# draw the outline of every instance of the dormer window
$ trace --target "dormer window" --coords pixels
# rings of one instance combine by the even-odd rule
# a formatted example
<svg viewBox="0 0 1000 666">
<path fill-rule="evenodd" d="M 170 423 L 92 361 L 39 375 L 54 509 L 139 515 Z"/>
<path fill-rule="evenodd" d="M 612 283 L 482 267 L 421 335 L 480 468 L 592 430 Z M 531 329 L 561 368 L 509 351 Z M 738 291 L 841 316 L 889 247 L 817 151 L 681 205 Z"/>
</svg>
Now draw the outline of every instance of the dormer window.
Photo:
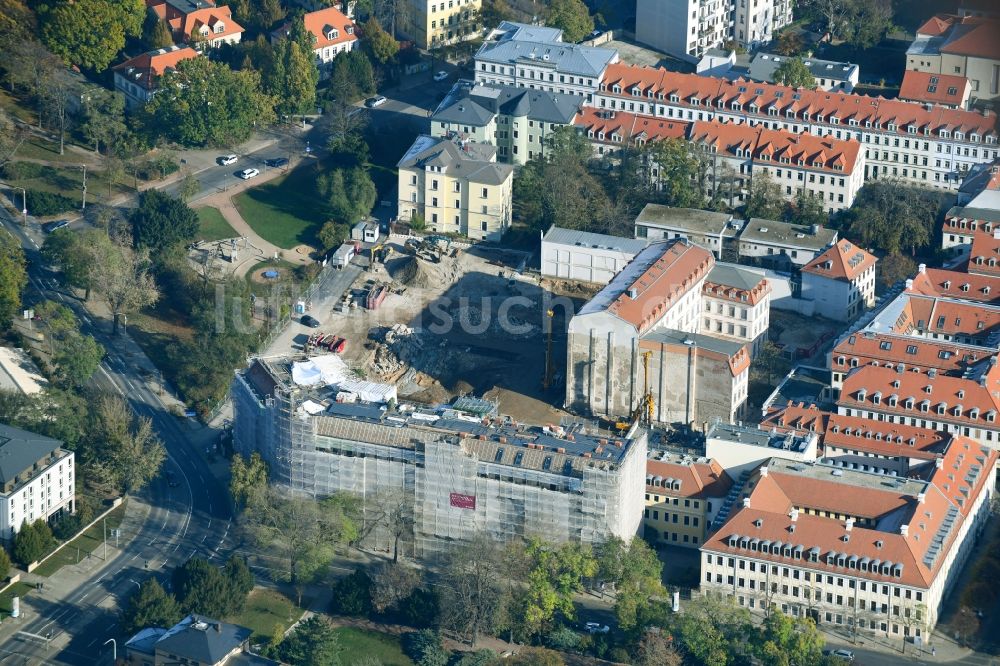
<svg viewBox="0 0 1000 666">
<path fill-rule="evenodd" d="M 334 28 L 329 28 L 326 33 L 326 38 L 329 40 L 334 40 L 339 38 L 339 31 Z"/>
<path fill-rule="evenodd" d="M 215 26 L 214 30 L 216 34 L 220 34 L 224 32 L 225 31 L 225 27 L 223 23 L 222 22 L 218 22 Z"/>
<path fill-rule="evenodd" d="M 345 32 L 349 35 L 353 35 L 354 33 L 354 26 L 352 25 L 347 25 L 345 28 Z"/>
</svg>

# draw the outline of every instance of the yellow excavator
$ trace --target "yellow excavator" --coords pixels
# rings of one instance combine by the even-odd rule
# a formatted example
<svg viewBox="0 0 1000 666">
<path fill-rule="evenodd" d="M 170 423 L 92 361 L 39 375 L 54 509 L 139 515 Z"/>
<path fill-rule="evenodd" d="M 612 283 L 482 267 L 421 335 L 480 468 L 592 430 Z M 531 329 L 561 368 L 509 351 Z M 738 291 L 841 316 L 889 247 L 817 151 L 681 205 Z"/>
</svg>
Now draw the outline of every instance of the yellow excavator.
<svg viewBox="0 0 1000 666">
<path fill-rule="evenodd" d="M 627 421 L 618 421 L 615 425 L 617 431 L 622 435 L 628 431 L 637 420 L 646 425 L 648 425 L 652 422 L 655 411 L 655 402 L 650 387 L 650 383 L 649 362 L 653 352 L 651 351 L 645 351 L 641 353 L 643 364 L 643 371 L 644 379 L 643 394 L 640 399 L 639 403 L 631 413 Z"/>
</svg>

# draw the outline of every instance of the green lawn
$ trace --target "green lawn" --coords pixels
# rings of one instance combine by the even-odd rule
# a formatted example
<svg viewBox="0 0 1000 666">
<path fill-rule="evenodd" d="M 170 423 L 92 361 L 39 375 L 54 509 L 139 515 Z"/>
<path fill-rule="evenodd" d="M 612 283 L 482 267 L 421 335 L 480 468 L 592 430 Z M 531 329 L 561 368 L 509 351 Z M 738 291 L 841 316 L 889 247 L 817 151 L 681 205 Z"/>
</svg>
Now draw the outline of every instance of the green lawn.
<svg viewBox="0 0 1000 666">
<path fill-rule="evenodd" d="M 30 190 L 50 192 L 64 195 L 78 202 L 82 202 L 83 170 L 79 166 L 69 164 L 62 166 L 40 166 L 37 176 L 25 178 L 9 178 L 8 182 L 13 186 Z M 109 198 L 109 184 L 102 171 L 87 169 L 87 203 L 107 202 Z M 110 191 L 112 197 L 131 190 L 121 183 L 116 183 Z"/>
<path fill-rule="evenodd" d="M 77 563 L 77 558 L 83 559 L 90 553 L 103 547 L 104 539 L 104 527 L 102 523 L 106 521 L 109 541 L 112 545 L 114 541 L 110 534 L 112 529 L 120 525 L 124 516 L 125 504 L 123 504 L 108 514 L 104 520 L 98 522 L 65 546 L 61 550 L 44 561 L 33 573 L 37 575 L 48 577 L 55 573 L 64 565 Z M 99 557 L 103 555 L 100 550 L 95 556 Z"/>
<path fill-rule="evenodd" d="M 254 632 L 253 641 L 269 640 L 274 633 L 275 625 L 279 625 L 283 632 L 300 617 L 302 612 L 291 600 L 276 590 L 261 588 L 253 590 L 249 596 L 243 613 L 229 620 L 234 623 L 252 629 Z"/>
<path fill-rule="evenodd" d="M 229 224 L 218 209 L 210 206 L 197 209 L 200 224 L 198 233 L 195 239 L 205 241 L 212 241 L 237 237 L 239 235 Z"/>
<path fill-rule="evenodd" d="M 314 184 L 319 171 L 319 166 L 310 164 L 296 169 L 263 185 L 249 189 L 232 199 L 242 216 L 259 236 L 283 249 L 291 249 L 301 244 L 311 245 L 315 243 L 315 237 L 321 226 L 328 218 L 326 207 L 317 197 Z"/>
<path fill-rule="evenodd" d="M 392 635 L 350 627 L 340 627 L 334 630 L 338 637 L 341 650 L 341 662 L 346 666 L 351 666 L 355 660 L 367 656 L 375 657 L 385 666 L 413 666 L 414 662 L 403 653 L 399 638 Z"/>
<path fill-rule="evenodd" d="M 29 590 L 34 590 L 36 586 L 23 582 L 19 582 L 14 584 L 2 593 L 0 593 L 0 612 L 5 616 L 9 616 L 11 611 L 11 607 L 12 597 L 17 596 L 23 598 Z"/>
</svg>

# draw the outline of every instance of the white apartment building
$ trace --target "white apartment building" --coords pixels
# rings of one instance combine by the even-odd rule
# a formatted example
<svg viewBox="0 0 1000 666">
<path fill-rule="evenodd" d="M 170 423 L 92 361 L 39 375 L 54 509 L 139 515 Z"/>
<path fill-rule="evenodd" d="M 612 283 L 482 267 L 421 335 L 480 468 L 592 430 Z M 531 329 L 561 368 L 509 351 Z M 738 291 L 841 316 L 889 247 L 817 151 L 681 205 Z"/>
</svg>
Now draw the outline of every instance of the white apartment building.
<svg viewBox="0 0 1000 666">
<path fill-rule="evenodd" d="M 684 239 L 711 251 L 716 258 L 721 260 L 724 250 L 731 245 L 738 231 L 738 225 L 731 214 L 697 209 L 676 208 L 654 203 L 647 203 L 640 212 L 635 221 L 635 237 L 649 241 L 677 239 Z"/>
<path fill-rule="evenodd" d="M 860 71 L 859 66 L 853 63 L 824 60 L 807 57 L 802 59 L 803 64 L 808 68 L 815 80 L 815 87 L 827 91 L 838 91 L 851 92 L 858 83 Z M 760 52 L 752 58 L 748 71 L 748 78 L 754 81 L 775 83 L 775 73 L 786 61 L 795 58 L 776 54 Z"/>
<path fill-rule="evenodd" d="M 840 240 L 801 269 L 802 285 L 801 298 L 815 302 L 815 313 L 837 321 L 851 321 L 875 304 L 875 273 L 876 257 L 846 240 Z"/>
<path fill-rule="evenodd" d="M 39 519 L 47 521 L 63 513 L 72 513 L 75 509 L 75 478 L 74 453 L 61 448 L 62 442 L 6 425 L 0 424 L 0 481 L 3 485 L 0 495 L 0 539 L 10 540 L 24 523 L 31 523 Z"/>
<path fill-rule="evenodd" d="M 995 483 L 997 454 L 965 438 L 956 438 L 922 478 L 902 478 L 815 463 L 773 458 L 759 467 L 734 499 L 734 513 L 701 547 L 701 590 L 733 596 L 738 604 L 758 613 L 772 607 L 794 617 L 810 617 L 819 623 L 870 634 L 927 642 L 936 623 L 942 602 L 987 523 Z"/>
<path fill-rule="evenodd" d="M 480 240 L 498 240 L 511 224 L 513 166 L 496 162 L 496 148 L 487 144 L 476 143 L 455 137 L 432 137 L 421 134 L 398 163 L 398 218 L 406 221 L 417 215 L 423 218 L 431 231 L 457 233 Z"/>
<path fill-rule="evenodd" d="M 734 265 L 717 263 L 709 273 L 702 286 L 702 320 L 699 332 L 720 338 L 746 344 L 752 356 L 756 356 L 767 337 L 771 299 L 771 285 L 763 276 L 751 270 Z"/>
<path fill-rule="evenodd" d="M 729 194 L 739 201 L 744 201 L 754 177 L 766 173 L 779 188 L 782 196 L 791 202 L 802 193 L 818 200 L 831 213 L 851 206 L 864 181 L 864 155 L 858 142 L 852 139 L 841 140 L 740 123 L 697 121 L 691 125 L 690 141 L 701 149 L 708 160 L 719 160 L 730 172 L 734 181 Z M 715 173 L 726 173 L 717 166 L 709 175 L 710 180 Z M 718 186 L 723 194 L 728 186 L 720 180 Z"/>
<path fill-rule="evenodd" d="M 786 270 L 791 267 L 800 268 L 808 263 L 837 240 L 837 232 L 818 225 L 807 227 L 779 221 L 756 218 L 747 221 L 739 232 L 738 245 L 738 255 L 759 264 L 781 270 Z"/>
<path fill-rule="evenodd" d="M 541 272 L 542 276 L 603 284 L 607 284 L 647 245 L 646 241 L 560 228 L 553 226 L 541 237 Z"/>
<path fill-rule="evenodd" d="M 324 78 L 329 75 L 330 66 L 338 54 L 350 52 L 357 46 L 358 40 L 354 21 L 334 6 L 306 13 L 300 17 L 306 30 L 313 36 L 313 51 L 321 74 Z M 271 33 L 271 43 L 287 37 L 291 29 L 290 24 L 285 24 Z"/>
<path fill-rule="evenodd" d="M 959 188 L 964 175 L 975 165 L 999 157 L 997 115 L 871 97 L 849 93 L 794 89 L 780 85 L 720 79 L 623 64 L 610 64 L 593 102 L 598 108 L 626 111 L 657 118 L 691 121 L 741 122 L 787 132 L 859 143 L 863 148 L 864 180 L 892 176 L 923 186 L 954 190 Z"/>
<path fill-rule="evenodd" d="M 505 85 L 573 95 L 582 95 L 587 103 L 591 103 L 608 66 L 618 61 L 618 52 L 612 49 L 582 46 L 563 42 L 561 30 L 532 26 L 504 21 L 482 45 L 475 56 L 475 82 L 486 85 Z"/>
<path fill-rule="evenodd" d="M 112 68 L 115 89 L 124 95 L 127 111 L 134 111 L 143 107 L 157 93 L 159 80 L 167 72 L 176 70 L 178 62 L 199 56 L 199 52 L 190 47 L 177 45 L 141 54 Z"/>
<path fill-rule="evenodd" d="M 718 48 L 732 39 L 748 49 L 773 39 L 775 31 L 791 22 L 791 0 L 680 0 L 665 2 L 661 0 L 638 0 L 636 7 L 636 37 L 638 41 L 695 64 L 709 49 Z"/>
</svg>

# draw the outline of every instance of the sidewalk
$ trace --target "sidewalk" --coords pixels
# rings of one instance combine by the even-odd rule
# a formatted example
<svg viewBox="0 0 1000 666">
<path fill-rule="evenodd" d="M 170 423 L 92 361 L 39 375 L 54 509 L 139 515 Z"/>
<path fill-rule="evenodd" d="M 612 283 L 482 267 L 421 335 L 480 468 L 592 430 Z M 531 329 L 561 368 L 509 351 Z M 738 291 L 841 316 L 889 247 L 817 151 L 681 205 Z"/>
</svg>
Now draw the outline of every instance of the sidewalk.
<svg viewBox="0 0 1000 666">
<path fill-rule="evenodd" d="M 973 650 L 960 645 L 941 631 L 935 630 L 932 635 L 930 644 L 918 646 L 910 642 L 906 642 L 905 653 L 902 651 L 903 643 L 901 639 L 890 639 L 883 635 L 872 634 L 865 631 L 858 632 L 856 644 L 849 630 L 835 630 L 819 624 L 817 628 L 829 644 L 835 647 L 858 648 L 894 656 L 900 660 L 922 659 L 945 663 L 964 659 L 974 654 Z"/>
</svg>

